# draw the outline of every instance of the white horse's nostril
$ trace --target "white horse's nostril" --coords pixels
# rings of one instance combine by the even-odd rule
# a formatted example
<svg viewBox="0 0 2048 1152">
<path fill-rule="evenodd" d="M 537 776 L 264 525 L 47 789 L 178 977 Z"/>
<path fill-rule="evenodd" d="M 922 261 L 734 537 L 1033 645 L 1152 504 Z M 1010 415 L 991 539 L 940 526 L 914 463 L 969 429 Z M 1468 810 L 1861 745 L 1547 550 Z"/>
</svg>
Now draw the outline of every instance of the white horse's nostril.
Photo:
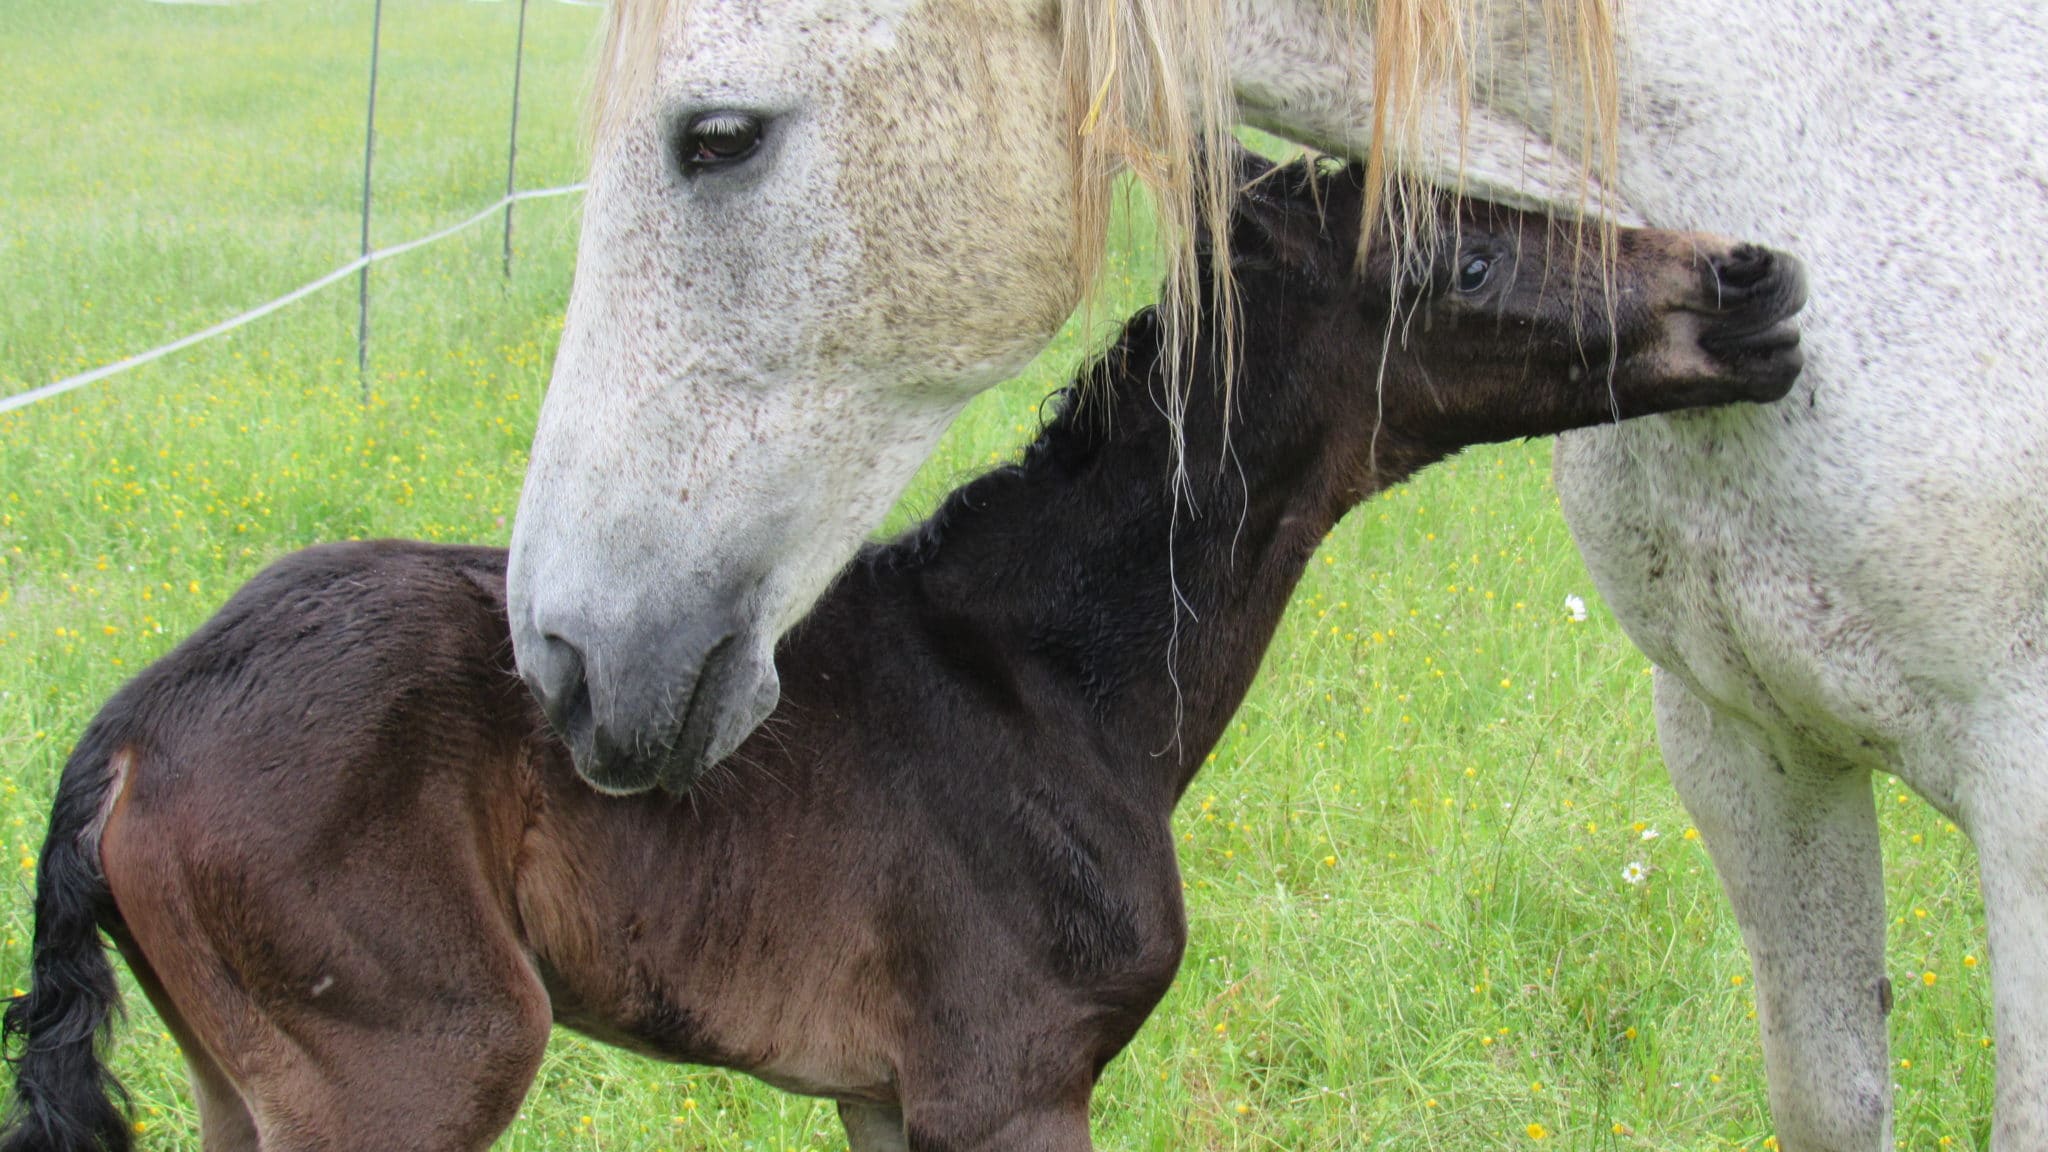
<svg viewBox="0 0 2048 1152">
<path fill-rule="evenodd" d="M 587 740 L 592 719 L 592 709 L 583 656 L 576 646 L 559 635 L 548 633 L 543 635 L 540 657 L 526 675 L 527 683 L 539 701 L 550 723 L 565 742 L 576 748 L 580 740 Z"/>
</svg>

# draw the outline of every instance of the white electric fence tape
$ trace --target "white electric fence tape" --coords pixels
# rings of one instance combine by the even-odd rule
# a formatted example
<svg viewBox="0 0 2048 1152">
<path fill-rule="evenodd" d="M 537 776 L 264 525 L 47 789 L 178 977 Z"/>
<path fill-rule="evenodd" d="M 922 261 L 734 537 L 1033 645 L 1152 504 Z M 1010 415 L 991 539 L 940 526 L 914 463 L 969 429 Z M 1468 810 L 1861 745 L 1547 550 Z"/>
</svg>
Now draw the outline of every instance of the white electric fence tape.
<svg viewBox="0 0 2048 1152">
<path fill-rule="evenodd" d="M 226 333 L 268 315 L 341 280 L 367 266 L 439 241 L 481 222 L 515 202 L 563 196 L 583 191 L 586 185 L 580 184 L 523 191 L 501 198 L 458 223 L 416 240 L 370 252 L 284 295 L 190 335 L 108 365 L 0 400 L 0 415 L 101 381 Z"/>
</svg>

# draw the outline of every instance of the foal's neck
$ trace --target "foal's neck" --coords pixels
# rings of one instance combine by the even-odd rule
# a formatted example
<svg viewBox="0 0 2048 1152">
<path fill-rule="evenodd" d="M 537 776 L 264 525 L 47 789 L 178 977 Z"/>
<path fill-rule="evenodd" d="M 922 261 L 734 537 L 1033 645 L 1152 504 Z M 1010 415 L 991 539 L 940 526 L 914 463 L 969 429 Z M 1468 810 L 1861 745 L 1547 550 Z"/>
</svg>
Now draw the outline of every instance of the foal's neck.
<svg viewBox="0 0 2048 1152">
<path fill-rule="evenodd" d="M 1300 369 L 1303 334 L 1248 314 L 1242 330 L 1240 370 L 1226 437 L 1222 375 L 1210 348 L 1199 351 L 1187 374 L 1179 453 L 1159 357 L 1160 325 L 1146 312 L 1073 392 L 1020 464 L 983 477 L 954 495 L 913 542 L 901 543 L 882 556 L 914 555 L 925 604 L 945 615 L 949 645 L 971 635 L 990 646 L 991 661 L 1025 661 L 1048 692 L 1067 721 L 1090 724 L 1110 757 L 1143 768 L 1178 796 L 1243 699 L 1303 570 L 1323 536 L 1357 500 L 1419 466 L 1383 457 L 1377 481 L 1363 484 L 1345 382 Z M 1285 321 L 1288 300 L 1269 296 L 1255 303 Z M 1175 498 L 1175 463 L 1185 468 Z"/>
</svg>

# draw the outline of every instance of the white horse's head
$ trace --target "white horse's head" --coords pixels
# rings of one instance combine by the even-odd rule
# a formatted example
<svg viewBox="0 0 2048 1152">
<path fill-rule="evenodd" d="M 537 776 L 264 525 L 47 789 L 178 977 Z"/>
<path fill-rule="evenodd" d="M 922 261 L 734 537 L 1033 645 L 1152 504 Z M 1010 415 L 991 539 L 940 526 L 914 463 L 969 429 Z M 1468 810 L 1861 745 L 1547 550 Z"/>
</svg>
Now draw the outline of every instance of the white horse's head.
<svg viewBox="0 0 2048 1152">
<path fill-rule="evenodd" d="M 1076 304 L 1102 242 L 1112 176 L 1131 169 L 1153 190 L 1168 258 L 1167 306 L 1190 315 L 1197 207 L 1221 221 L 1230 195 L 1226 165 L 1201 165 L 1239 116 L 1325 147 L 1363 155 L 1388 135 L 1366 91 L 1413 111 L 1444 105 L 1431 84 L 1467 73 L 1415 47 L 1466 43 L 1441 31 L 1475 5 L 1531 0 L 733 0 L 614 0 L 599 82 L 601 117 L 575 283 L 515 528 L 508 579 L 517 663 L 592 783 L 607 790 L 681 789 L 737 745 L 777 702 L 773 649 L 882 518 L 963 404 L 1041 351 Z M 1542 142 L 1515 138 L 1503 154 L 1529 156 Z M 1353 29 L 1359 11 L 1375 13 L 1370 38 Z M 1372 52 L 1401 36 L 1413 50 Z"/>
<path fill-rule="evenodd" d="M 1049 0 L 700 0 L 657 26 L 662 45 L 640 102 L 600 135 L 568 317 L 513 534 L 510 617 L 518 662 L 594 785 L 618 792 L 687 784 L 770 712 L 778 695 L 771 650 L 879 521 L 952 419 L 971 396 L 1014 373 L 1050 340 L 1078 300 L 1072 207 L 1076 183 L 1057 9 Z"/>
</svg>

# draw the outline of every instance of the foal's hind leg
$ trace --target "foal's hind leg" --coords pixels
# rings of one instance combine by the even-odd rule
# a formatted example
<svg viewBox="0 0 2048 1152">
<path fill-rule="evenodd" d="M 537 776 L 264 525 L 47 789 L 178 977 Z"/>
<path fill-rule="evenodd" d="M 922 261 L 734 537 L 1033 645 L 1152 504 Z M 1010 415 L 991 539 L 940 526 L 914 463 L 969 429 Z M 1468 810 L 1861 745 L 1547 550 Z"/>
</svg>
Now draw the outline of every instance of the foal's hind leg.
<svg viewBox="0 0 2048 1152">
<path fill-rule="evenodd" d="M 841 1101 L 838 1105 L 838 1113 L 847 1136 L 850 1152 L 907 1152 L 908 1146 L 902 1110 L 897 1106 Z"/>
<path fill-rule="evenodd" d="M 1093 1152 L 1086 1101 L 1076 1107 L 1069 1105 L 1024 1106 L 1015 1109 L 991 1125 L 982 1123 L 978 1117 L 970 1124 L 956 1126 L 950 1121 L 964 1118 L 912 1113 L 907 1126 L 909 1152 Z"/>
<path fill-rule="evenodd" d="M 261 1147 L 260 1138 L 254 1119 L 241 1095 L 220 1065 L 202 1051 L 189 1047 L 184 1049 L 189 1081 L 194 1094 L 200 1121 L 202 1146 L 206 1152 L 257 1152 Z"/>
<path fill-rule="evenodd" d="M 312 1042 L 309 1048 L 283 1055 L 282 1059 L 252 1079 L 246 1091 L 259 1118 L 262 1152 L 335 1152 L 359 1149 L 405 1149 L 411 1152 L 484 1152 L 514 1120 L 543 1052 L 548 1031 L 510 1018 L 503 1025 L 478 1028 L 474 1009 L 439 1017 L 416 1001 L 401 1008 L 410 1018 L 401 1026 L 293 1027 L 290 1043 Z"/>
<path fill-rule="evenodd" d="M 909 1152 L 1093 1152 L 1088 1111 L 1094 1078 L 1092 1071 L 1062 1069 L 1057 1038 L 1008 1035 L 1000 1029 L 967 1039 L 962 1051 L 945 1054 L 943 1067 L 907 1065 L 903 1078 L 905 1130 Z"/>
<path fill-rule="evenodd" d="M 1977 846 L 1988 928 L 1997 1052 L 1995 1114 L 1992 1141 L 1993 1152 L 2031 1152 L 2048 1147 L 2048 683 L 1997 709 L 2003 713 L 1970 735 L 1975 757 L 1957 758 L 1961 813 Z"/>
<path fill-rule="evenodd" d="M 193 1063 L 202 1097 L 223 1104 L 206 1118 L 208 1142 L 242 1138 L 216 1082 L 228 1078 L 254 1123 L 261 1152 L 398 1149 L 410 1152 L 482 1152 L 512 1122 L 543 1054 L 553 1016 L 547 995 L 504 915 L 474 895 L 458 865 L 439 870 L 442 886 L 411 884 L 378 868 L 383 856 L 326 875 L 317 900 L 297 899 L 286 885 L 256 886 L 259 861 L 205 859 L 210 871 L 160 863 L 158 839 L 130 833 L 104 840 L 103 856 L 114 893 L 143 891 L 139 877 L 158 876 L 155 899 L 130 898 L 121 905 L 128 932 L 157 984 L 150 992 L 190 1034 L 178 1036 Z M 214 891 L 181 885 L 188 873 L 206 876 Z"/>
<path fill-rule="evenodd" d="M 1738 920 L 1754 966 L 1756 1001 L 1777 1136 L 1785 1152 L 1874 1152 L 1891 1149 L 1881 853 L 1868 771 L 1837 764 L 1782 762 L 1762 745 L 1760 735 L 1716 714 L 1673 677 L 1660 670 L 1656 680 L 1657 725 L 1669 774 L 1703 835 Z"/>
<path fill-rule="evenodd" d="M 258 1152 L 260 1141 L 255 1121 L 240 1093 L 219 1063 L 205 1049 L 203 1044 L 164 991 L 156 975 L 132 943 L 122 941 L 119 948 L 137 982 L 175 1040 L 185 1060 L 199 1116 L 202 1145 L 206 1152 Z"/>
<path fill-rule="evenodd" d="M 411 920 L 402 939 L 354 942 L 367 966 L 339 962 L 300 993 L 258 1004 L 244 1025 L 258 1054 L 243 1071 L 242 1086 L 261 1131 L 263 1152 L 308 1152 L 347 1149 L 405 1149 L 409 1152 L 483 1152 L 513 1121 L 542 1059 L 552 1022 L 551 1005 L 536 973 L 510 936 L 449 932 L 455 918 L 426 916 Z M 432 896 L 414 896 L 416 907 L 433 908 Z"/>
</svg>

